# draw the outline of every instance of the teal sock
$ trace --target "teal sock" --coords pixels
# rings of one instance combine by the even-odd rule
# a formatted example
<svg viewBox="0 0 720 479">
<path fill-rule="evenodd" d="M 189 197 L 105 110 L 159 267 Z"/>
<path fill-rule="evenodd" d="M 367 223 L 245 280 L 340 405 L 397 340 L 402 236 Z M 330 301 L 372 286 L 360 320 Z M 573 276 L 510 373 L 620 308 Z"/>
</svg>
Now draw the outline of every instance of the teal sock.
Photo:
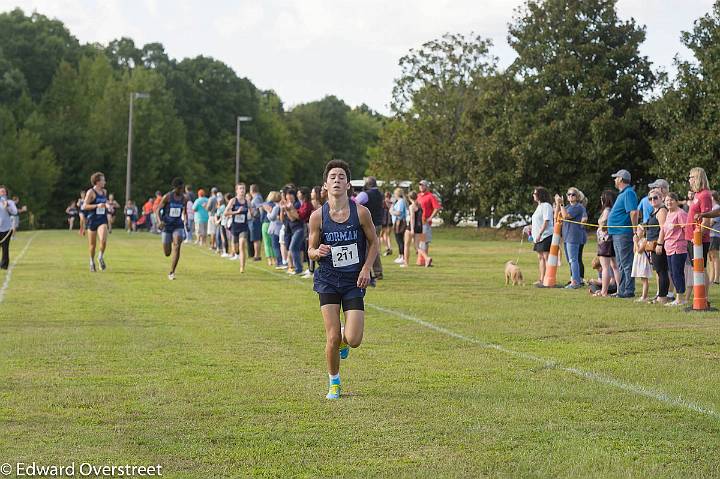
<svg viewBox="0 0 720 479">
<path fill-rule="evenodd" d="M 336 384 L 340 384 L 340 377 L 339 373 L 335 375 L 333 375 L 329 374 L 329 381 L 330 385 Z"/>
</svg>

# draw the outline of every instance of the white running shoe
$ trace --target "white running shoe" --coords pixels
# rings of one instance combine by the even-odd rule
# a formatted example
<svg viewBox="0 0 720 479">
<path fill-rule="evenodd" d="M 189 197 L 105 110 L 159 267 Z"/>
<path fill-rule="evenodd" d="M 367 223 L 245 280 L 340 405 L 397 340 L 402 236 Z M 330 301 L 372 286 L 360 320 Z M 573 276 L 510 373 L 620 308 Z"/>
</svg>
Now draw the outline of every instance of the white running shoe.
<svg viewBox="0 0 720 479">
<path fill-rule="evenodd" d="M 303 279 L 309 279 L 313 278 L 313 274 L 309 271 L 306 271 L 302 276 Z"/>
<path fill-rule="evenodd" d="M 168 279 L 172 281 L 173 280 L 175 280 L 175 274 L 173 273 L 169 273 L 168 275 Z"/>
<path fill-rule="evenodd" d="M 406 264 L 402 263 L 398 265 L 400 266 L 398 267 L 405 268 L 408 266 Z"/>
<path fill-rule="evenodd" d="M 231 256 L 227 253 L 222 253 L 221 256 L 223 258 L 227 258 Z"/>
<path fill-rule="evenodd" d="M 234 261 L 235 261 L 239 260 L 239 256 L 237 255 L 231 255 L 233 256 L 229 257 L 229 260 Z"/>
<path fill-rule="evenodd" d="M 394 260 L 395 265 L 396 264 L 402 264 L 404 260 L 403 257 L 399 257 Z"/>
<path fill-rule="evenodd" d="M 275 269 L 280 270 L 287 269 L 287 265 L 278 265 L 280 266 L 276 266 Z"/>
</svg>

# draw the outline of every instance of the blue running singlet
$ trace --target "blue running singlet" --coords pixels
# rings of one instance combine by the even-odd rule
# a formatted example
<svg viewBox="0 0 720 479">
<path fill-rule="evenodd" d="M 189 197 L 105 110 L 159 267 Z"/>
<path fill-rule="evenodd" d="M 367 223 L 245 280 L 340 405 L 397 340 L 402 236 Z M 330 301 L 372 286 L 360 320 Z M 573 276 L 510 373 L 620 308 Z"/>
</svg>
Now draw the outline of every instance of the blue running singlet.
<svg viewBox="0 0 720 479">
<path fill-rule="evenodd" d="M 319 263 L 321 273 L 340 274 L 344 276 L 351 275 L 356 276 L 363 266 L 366 258 L 366 238 L 360 222 L 356 204 L 351 200 L 349 204 L 350 214 L 348 220 L 343 223 L 337 223 L 331 219 L 329 212 L 329 203 L 323 204 L 322 211 L 321 243 L 331 247 L 331 255 L 320 258 Z"/>
<path fill-rule="evenodd" d="M 86 210 L 86 214 L 88 225 L 91 230 L 97 230 L 98 227 L 103 224 L 107 224 L 107 216 L 108 212 L 104 206 L 93 209 Z M 89 205 L 99 205 L 107 202 L 107 198 L 104 189 L 102 193 L 99 193 L 93 188 L 95 195 L 95 199 Z"/>
<path fill-rule="evenodd" d="M 167 204 L 164 207 L 161 215 L 164 225 L 164 231 L 168 232 L 172 232 L 177 229 L 184 229 L 184 223 L 182 217 L 182 212 L 186 205 L 185 196 L 182 194 L 178 200 L 174 192 L 170 192 Z"/>
</svg>

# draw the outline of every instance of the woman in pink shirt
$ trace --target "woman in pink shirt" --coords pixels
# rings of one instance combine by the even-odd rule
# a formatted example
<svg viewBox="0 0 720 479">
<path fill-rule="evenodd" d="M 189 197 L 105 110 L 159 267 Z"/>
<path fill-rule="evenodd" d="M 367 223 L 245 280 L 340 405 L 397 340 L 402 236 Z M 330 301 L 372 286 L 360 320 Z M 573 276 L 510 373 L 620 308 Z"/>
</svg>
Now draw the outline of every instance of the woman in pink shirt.
<svg viewBox="0 0 720 479">
<path fill-rule="evenodd" d="M 676 297 L 674 301 L 666 304 L 666 306 L 675 306 L 685 304 L 685 302 L 682 298 L 685 292 L 685 264 L 687 257 L 688 246 L 684 236 L 684 229 L 683 225 L 687 222 L 688 216 L 686 212 L 679 207 L 677 194 L 671 192 L 666 195 L 665 200 L 665 205 L 668 209 L 666 220 L 662 227 L 665 234 L 663 246 L 667 255 L 668 267 L 670 275 L 676 290 Z"/>
</svg>

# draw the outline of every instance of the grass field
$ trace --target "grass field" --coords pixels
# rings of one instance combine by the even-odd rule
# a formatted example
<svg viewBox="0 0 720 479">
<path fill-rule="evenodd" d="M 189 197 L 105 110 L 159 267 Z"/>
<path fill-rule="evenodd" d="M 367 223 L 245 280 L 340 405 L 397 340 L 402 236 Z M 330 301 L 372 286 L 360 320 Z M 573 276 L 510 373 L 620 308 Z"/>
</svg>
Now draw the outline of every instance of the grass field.
<svg viewBox="0 0 720 479">
<path fill-rule="evenodd" d="M 324 332 L 312 283 L 272 272 L 261 262 L 240 276 L 238 263 L 220 259 L 195 246 L 185 245 L 176 282 L 166 280 L 169 262 L 161 253 L 160 238 L 117 232 L 110 237 L 107 273 L 88 274 L 85 240 L 66 232 L 21 233 L 12 246 L 15 258 L 33 240 L 14 270 L 0 307 L 0 463 L 35 462 L 42 464 L 163 464 L 164 477 L 210 478 L 258 476 L 343 477 L 720 477 L 720 313 L 685 313 L 662 306 L 637 305 L 627 300 L 590 298 L 586 292 L 503 286 L 503 263 L 518 255 L 518 242 L 484 240 L 473 231 L 437 231 L 432 252 L 438 267 L 400 269 L 386 260 L 386 279 L 368 295 L 365 341 L 342 365 L 344 397 L 337 402 L 325 401 Z M 535 256 L 525 244 L 519 262 L 531 283 L 537 274 Z M 719 302 L 718 291 L 712 290 L 710 299 Z"/>
</svg>

